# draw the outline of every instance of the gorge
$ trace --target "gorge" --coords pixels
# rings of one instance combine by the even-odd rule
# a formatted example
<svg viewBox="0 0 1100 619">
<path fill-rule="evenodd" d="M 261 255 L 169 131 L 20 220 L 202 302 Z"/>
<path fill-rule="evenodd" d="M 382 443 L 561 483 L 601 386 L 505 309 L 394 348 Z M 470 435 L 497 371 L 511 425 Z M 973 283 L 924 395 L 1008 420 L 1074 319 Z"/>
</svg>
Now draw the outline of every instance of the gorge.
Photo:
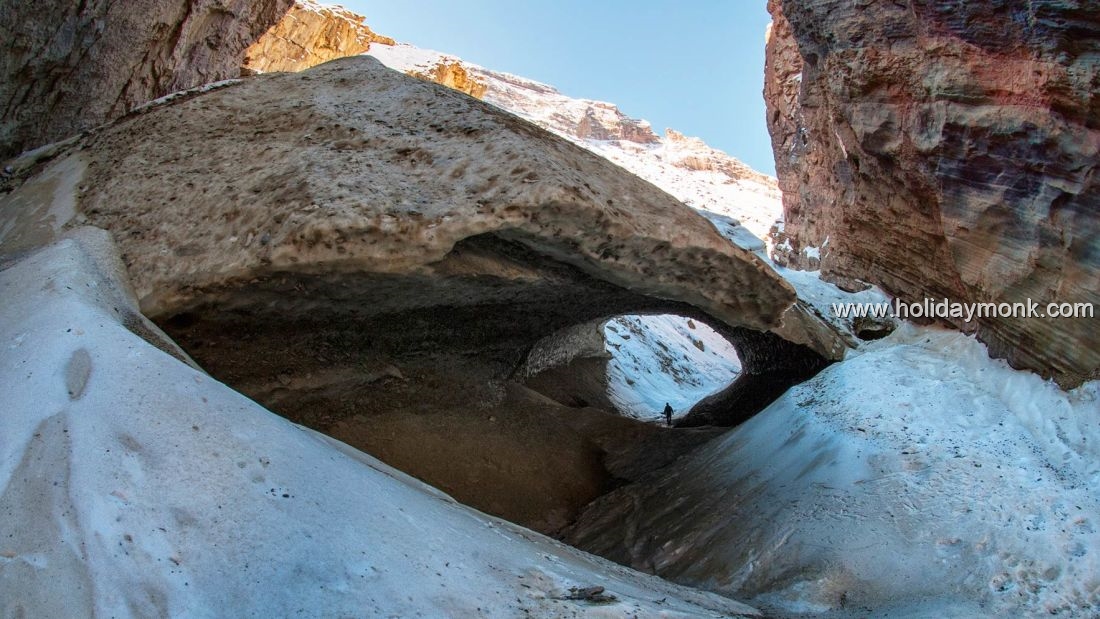
<svg viewBox="0 0 1100 619">
<path fill-rule="evenodd" d="M 940 296 L 961 300 L 1099 301 L 1096 271 L 1097 11 L 1062 3 L 954 11 L 945 3 L 773 1 L 765 89 L 779 182 L 674 129 L 660 135 L 611 104 L 566 97 L 552 87 L 395 42 L 344 9 L 310 3 L 149 1 L 145 10 L 0 5 L 5 24 L 23 24 L 5 56 L 4 172 L 0 192 L 0 330 L 5 410 L 0 413 L 0 606 L 5 616 L 678 616 L 1089 616 L 1099 604 L 1100 387 L 1094 319 L 933 324 L 837 317 L 830 305 Z M 658 406 L 677 397 L 675 427 L 664 427 Z M 173 33 L 135 45 L 144 32 Z"/>
</svg>

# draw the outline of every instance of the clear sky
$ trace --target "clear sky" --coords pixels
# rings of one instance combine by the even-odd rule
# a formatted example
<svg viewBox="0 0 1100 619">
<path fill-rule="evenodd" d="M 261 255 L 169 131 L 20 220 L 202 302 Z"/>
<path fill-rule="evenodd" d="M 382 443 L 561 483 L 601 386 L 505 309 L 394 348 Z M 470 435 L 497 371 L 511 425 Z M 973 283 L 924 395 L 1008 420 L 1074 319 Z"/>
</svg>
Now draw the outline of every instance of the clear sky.
<svg viewBox="0 0 1100 619">
<path fill-rule="evenodd" d="M 690 136 L 697 136 L 764 173 L 775 174 L 762 97 L 765 29 L 770 19 L 763 0 L 469 0 L 462 2 L 435 0 L 320 0 L 342 5 L 366 17 L 366 23 L 375 31 L 405 43 L 449 53 L 490 69 L 509 72 L 553 85 L 568 96 L 614 102 L 629 116 L 649 120 L 659 133 L 668 126 Z"/>
</svg>

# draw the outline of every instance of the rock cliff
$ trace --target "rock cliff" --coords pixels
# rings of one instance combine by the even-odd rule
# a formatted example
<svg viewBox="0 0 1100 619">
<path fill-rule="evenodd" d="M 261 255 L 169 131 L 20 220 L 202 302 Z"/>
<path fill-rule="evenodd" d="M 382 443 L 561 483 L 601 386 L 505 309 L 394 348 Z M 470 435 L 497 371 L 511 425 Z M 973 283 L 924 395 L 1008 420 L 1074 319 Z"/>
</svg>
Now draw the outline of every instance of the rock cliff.
<svg viewBox="0 0 1100 619">
<path fill-rule="evenodd" d="M 297 0 L 284 16 L 245 51 L 244 68 L 248 71 L 259 72 L 282 71 L 299 71 L 338 58 L 360 54 L 368 50 L 371 43 L 378 42 L 393 45 L 393 39 L 375 33 L 362 22 L 364 18 L 341 7 L 321 5 L 308 0 Z"/>
<path fill-rule="evenodd" d="M 171 92 L 238 76 L 244 50 L 279 19 L 290 6 L 291 0 L 137 0 L 125 2 L 86 2 L 1 0 L 0 5 L 0 153 L 0 158 L 74 134 L 124 114 L 135 106 Z"/>
<path fill-rule="evenodd" d="M 847 3 L 812 0 L 772 0 L 768 6 L 775 19 L 768 44 L 765 96 L 793 261 L 820 254 L 822 269 L 838 280 L 866 279 L 909 301 L 931 298 L 984 302 L 1063 302 L 1100 304 L 1100 195 L 1096 171 L 1100 156 L 1100 3 L 964 3 L 929 0 L 905 4 L 877 0 Z M 956 325 L 977 332 L 993 354 L 1072 386 L 1100 374 L 1100 334 L 1093 319 L 997 318 Z"/>
</svg>

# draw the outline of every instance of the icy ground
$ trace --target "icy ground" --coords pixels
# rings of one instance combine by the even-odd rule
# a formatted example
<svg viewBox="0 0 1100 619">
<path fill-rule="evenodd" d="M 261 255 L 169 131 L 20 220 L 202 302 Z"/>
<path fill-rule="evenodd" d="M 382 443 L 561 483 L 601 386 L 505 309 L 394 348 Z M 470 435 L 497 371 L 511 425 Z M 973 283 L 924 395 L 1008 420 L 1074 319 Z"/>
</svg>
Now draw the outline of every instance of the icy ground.
<svg viewBox="0 0 1100 619">
<path fill-rule="evenodd" d="M 1058 614 L 1077 617 L 1100 615 L 1100 381 L 1066 393 L 1031 373 L 1012 370 L 1002 361 L 989 359 L 985 346 L 958 332 L 906 325 L 884 340 L 870 343 L 809 381 L 795 387 L 759 415 L 643 484 L 629 486 L 599 499 L 582 518 L 569 538 L 580 546 L 681 582 L 737 596 L 778 615 L 930 617 L 995 617 Z"/>
<path fill-rule="evenodd" d="M 123 321 L 154 339 L 158 336 L 137 321 L 104 232 L 82 233 L 79 241 L 63 240 L 0 273 L 0 568 L 0 617 L 285 617 L 520 617 L 713 617 L 753 611 L 717 595 L 688 590 L 607 562 L 468 508 L 368 456 L 280 418 L 127 330 Z M 570 600 L 570 588 L 604 586 L 612 601 Z"/>
</svg>

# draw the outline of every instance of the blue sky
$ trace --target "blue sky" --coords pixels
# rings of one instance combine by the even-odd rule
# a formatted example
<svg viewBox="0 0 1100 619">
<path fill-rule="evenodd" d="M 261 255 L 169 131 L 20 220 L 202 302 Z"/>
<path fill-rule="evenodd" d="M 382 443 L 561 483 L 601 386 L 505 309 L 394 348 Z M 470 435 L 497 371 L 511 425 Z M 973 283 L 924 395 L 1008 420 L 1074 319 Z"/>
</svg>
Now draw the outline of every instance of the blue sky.
<svg viewBox="0 0 1100 619">
<path fill-rule="evenodd" d="M 321 0 L 341 4 L 364 16 L 372 29 L 406 43 L 450 53 L 477 64 L 552 84 L 569 96 L 614 102 L 629 116 L 648 119 L 660 133 L 668 127 L 705 140 L 763 172 L 774 175 L 774 165 L 767 130 L 762 96 L 765 28 L 770 19 L 763 0 L 687 0 L 676 2 L 661 0 L 578 0 L 536 1 L 472 0 L 460 3 L 437 0 Z"/>
</svg>

